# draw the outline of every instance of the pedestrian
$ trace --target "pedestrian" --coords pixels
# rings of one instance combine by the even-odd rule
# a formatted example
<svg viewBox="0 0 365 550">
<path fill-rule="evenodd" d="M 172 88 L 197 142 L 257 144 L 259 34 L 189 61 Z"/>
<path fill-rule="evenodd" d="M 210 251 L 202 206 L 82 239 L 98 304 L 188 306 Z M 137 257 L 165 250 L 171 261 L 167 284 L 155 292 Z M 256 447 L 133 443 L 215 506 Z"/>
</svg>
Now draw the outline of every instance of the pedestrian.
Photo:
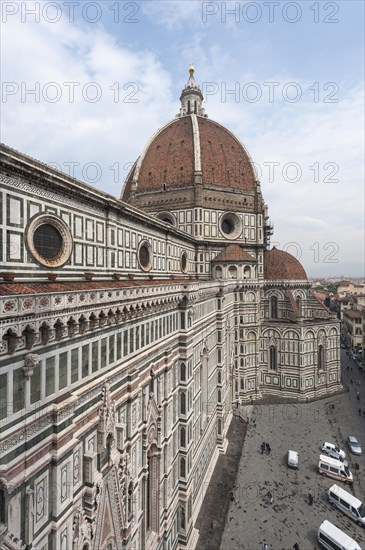
<svg viewBox="0 0 365 550">
<path fill-rule="evenodd" d="M 231 491 L 230 494 L 230 498 L 231 502 L 234 502 L 235 500 L 233 491 Z"/>
<path fill-rule="evenodd" d="M 300 550 L 298 542 L 297 544 L 296 542 L 293 546 L 293 550 Z"/>
<path fill-rule="evenodd" d="M 314 501 L 314 498 L 310 490 L 309 491 L 308 497 L 309 501 L 309 505 L 312 505 Z"/>
<path fill-rule="evenodd" d="M 361 416 L 361 412 L 362 410 L 360 407 L 359 412 L 359 416 Z"/>
<path fill-rule="evenodd" d="M 267 543 L 263 543 L 262 550 L 269 550 L 269 545 Z"/>
<path fill-rule="evenodd" d="M 261 454 L 263 454 L 265 450 L 266 445 L 265 442 L 262 442 L 261 447 Z"/>
<path fill-rule="evenodd" d="M 269 443 L 266 443 L 266 453 L 269 455 L 271 451 L 271 447 L 270 447 Z"/>
<path fill-rule="evenodd" d="M 269 490 L 266 496 L 268 500 L 268 503 L 271 504 L 273 503 L 273 496 L 271 492 Z"/>
<path fill-rule="evenodd" d="M 252 421 L 253 427 L 256 428 L 256 419 L 255 417 Z"/>
</svg>

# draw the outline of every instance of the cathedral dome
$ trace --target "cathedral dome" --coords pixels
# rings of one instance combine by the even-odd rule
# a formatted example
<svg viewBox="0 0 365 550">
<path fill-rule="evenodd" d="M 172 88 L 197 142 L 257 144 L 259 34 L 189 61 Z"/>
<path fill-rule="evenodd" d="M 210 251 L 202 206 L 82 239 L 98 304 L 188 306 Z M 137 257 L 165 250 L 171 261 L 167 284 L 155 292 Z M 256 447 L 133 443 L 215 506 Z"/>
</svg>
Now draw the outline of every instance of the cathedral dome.
<svg viewBox="0 0 365 550">
<path fill-rule="evenodd" d="M 264 263 L 264 278 L 269 281 L 290 280 L 307 280 L 306 272 L 300 262 L 292 255 L 285 251 L 279 250 L 275 247 L 270 250 L 265 252 Z"/>
<path fill-rule="evenodd" d="M 180 97 L 181 107 L 179 115 L 156 132 L 128 174 L 121 199 L 133 203 L 133 197 L 153 193 L 195 188 L 199 183 L 207 190 L 211 189 L 239 193 L 255 194 L 257 176 L 251 159 L 241 141 L 222 125 L 207 118 L 202 105 L 203 96 L 194 79 L 194 70 L 191 66 L 189 80 Z"/>
</svg>

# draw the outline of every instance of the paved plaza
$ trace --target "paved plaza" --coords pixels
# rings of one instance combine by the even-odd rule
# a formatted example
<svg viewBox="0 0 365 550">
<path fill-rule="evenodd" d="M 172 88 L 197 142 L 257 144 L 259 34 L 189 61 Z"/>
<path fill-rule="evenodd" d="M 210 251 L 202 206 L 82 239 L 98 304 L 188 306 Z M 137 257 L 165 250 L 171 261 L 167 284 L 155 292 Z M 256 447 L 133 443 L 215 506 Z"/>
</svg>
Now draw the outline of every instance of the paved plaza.
<svg viewBox="0 0 365 550">
<path fill-rule="evenodd" d="M 338 482 L 340 486 L 351 492 L 357 497 L 365 501 L 365 466 L 364 453 L 361 457 L 350 454 L 346 441 L 348 434 L 355 435 L 365 449 L 365 416 L 359 414 L 359 408 L 365 409 L 365 373 L 360 372 L 356 364 L 342 352 L 343 380 L 349 384 L 349 391 L 336 396 L 305 404 L 271 404 L 255 405 L 252 409 L 245 410 L 244 415 L 249 414 L 252 419 L 256 418 L 256 427 L 250 422 L 249 426 L 234 422 L 230 436 L 230 461 L 234 455 L 239 462 L 234 483 L 230 485 L 230 477 L 220 475 L 224 469 L 224 458 L 218 472 L 214 472 L 209 502 L 202 504 L 207 518 L 201 526 L 198 550 L 209 549 L 234 550 L 239 549 L 260 550 L 265 541 L 271 550 L 289 550 L 298 542 L 300 550 L 310 550 L 320 548 L 316 539 L 318 527 L 325 518 L 343 530 L 365 549 L 365 530 L 328 503 L 326 491 L 336 481 L 331 478 L 323 477 L 318 473 L 318 463 L 322 442 L 327 441 L 339 444 L 346 452 L 354 478 L 353 488 Z M 299 451 L 299 470 L 292 470 L 287 467 L 287 449 Z M 272 448 L 270 454 L 261 454 L 262 441 L 268 442 Z M 227 510 L 223 535 L 220 527 L 223 522 L 223 508 Z M 314 495 L 314 503 L 311 507 L 308 502 L 309 490 Z M 219 515 L 213 496 L 220 497 Z M 273 503 L 269 504 L 266 494 L 270 491 L 273 497 Z M 356 398 L 357 390 L 361 395 L 361 401 Z"/>
</svg>

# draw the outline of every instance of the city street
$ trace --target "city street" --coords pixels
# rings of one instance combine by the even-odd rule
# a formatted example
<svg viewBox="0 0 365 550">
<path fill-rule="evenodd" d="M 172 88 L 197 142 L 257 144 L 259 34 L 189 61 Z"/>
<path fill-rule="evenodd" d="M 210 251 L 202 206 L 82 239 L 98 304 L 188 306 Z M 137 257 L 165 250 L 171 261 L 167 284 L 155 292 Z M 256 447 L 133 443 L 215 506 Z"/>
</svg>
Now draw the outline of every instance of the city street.
<svg viewBox="0 0 365 550">
<path fill-rule="evenodd" d="M 267 542 L 270 550 L 292 549 L 294 544 L 298 542 L 300 550 L 319 549 L 316 537 L 319 526 L 326 518 L 344 531 L 365 549 L 365 530 L 328 503 L 326 491 L 336 480 L 318 474 L 318 463 L 322 443 L 326 441 L 338 444 L 346 453 L 354 479 L 353 487 L 336 482 L 364 502 L 365 486 L 365 416 L 359 413 L 359 409 L 365 410 L 365 373 L 360 371 L 356 363 L 341 350 L 343 381 L 349 384 L 349 391 L 337 396 L 306 404 L 282 404 L 254 406 L 250 419 L 256 418 L 256 428 L 250 423 L 244 444 L 236 481 L 233 491 L 235 501 L 230 501 L 224 532 L 221 541 L 221 550 L 234 550 L 238 549 L 261 550 L 263 543 Z M 362 456 L 351 455 L 346 440 L 349 435 L 355 435 L 364 449 Z M 299 451 L 299 470 L 294 470 L 287 468 L 287 453 L 289 449 Z M 271 448 L 270 454 L 261 454 L 262 441 L 268 442 Z M 309 490 L 314 495 L 314 504 L 310 506 L 308 500 Z M 270 491 L 274 499 L 271 505 L 266 495 Z M 356 391 L 360 392 L 361 400 L 357 400 Z M 356 471 L 356 463 L 360 466 Z"/>
</svg>

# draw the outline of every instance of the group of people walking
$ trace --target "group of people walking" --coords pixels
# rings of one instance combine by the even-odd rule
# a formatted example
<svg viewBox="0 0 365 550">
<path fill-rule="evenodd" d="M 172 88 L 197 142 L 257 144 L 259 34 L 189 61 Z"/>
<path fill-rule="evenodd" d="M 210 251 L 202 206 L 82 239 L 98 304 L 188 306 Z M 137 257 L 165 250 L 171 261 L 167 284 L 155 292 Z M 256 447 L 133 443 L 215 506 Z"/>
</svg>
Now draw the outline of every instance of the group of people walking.
<svg viewBox="0 0 365 550">
<path fill-rule="evenodd" d="M 265 450 L 268 456 L 271 452 L 271 448 L 269 444 L 269 443 L 263 441 L 261 445 L 261 454 L 264 454 Z"/>
</svg>

